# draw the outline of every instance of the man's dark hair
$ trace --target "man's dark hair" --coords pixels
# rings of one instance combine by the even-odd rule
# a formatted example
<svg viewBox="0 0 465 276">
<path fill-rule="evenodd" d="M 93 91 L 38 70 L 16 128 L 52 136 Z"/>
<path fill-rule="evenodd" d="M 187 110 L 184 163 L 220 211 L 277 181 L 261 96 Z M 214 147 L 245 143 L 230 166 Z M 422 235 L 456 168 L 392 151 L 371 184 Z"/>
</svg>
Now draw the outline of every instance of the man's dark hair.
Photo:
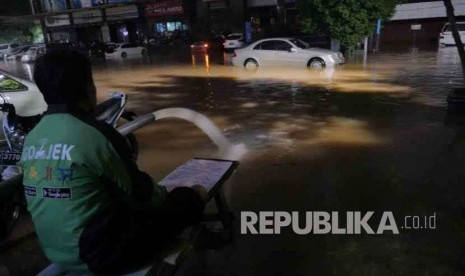
<svg viewBox="0 0 465 276">
<path fill-rule="evenodd" d="M 49 105 L 64 105 L 71 109 L 77 109 L 79 103 L 88 101 L 91 97 L 89 88 L 93 86 L 93 81 L 91 65 L 88 58 L 76 51 L 64 50 L 52 50 L 36 60 L 34 72 L 34 79 L 38 87 L 44 96 L 45 101 Z"/>
</svg>

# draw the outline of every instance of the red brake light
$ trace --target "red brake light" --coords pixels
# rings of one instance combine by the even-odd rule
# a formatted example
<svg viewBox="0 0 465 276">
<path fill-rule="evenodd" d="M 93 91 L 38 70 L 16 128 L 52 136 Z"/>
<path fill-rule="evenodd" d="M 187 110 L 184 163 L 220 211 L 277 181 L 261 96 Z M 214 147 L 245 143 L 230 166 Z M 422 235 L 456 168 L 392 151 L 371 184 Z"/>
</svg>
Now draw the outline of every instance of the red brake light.
<svg viewBox="0 0 465 276">
<path fill-rule="evenodd" d="M 233 50 L 232 57 L 237 57 L 235 50 L 234 52 Z"/>
<path fill-rule="evenodd" d="M 189 46 L 192 48 L 194 48 L 194 45 Z"/>
<path fill-rule="evenodd" d="M 204 44 L 204 47 L 207 48 L 208 48 L 208 44 Z"/>
</svg>

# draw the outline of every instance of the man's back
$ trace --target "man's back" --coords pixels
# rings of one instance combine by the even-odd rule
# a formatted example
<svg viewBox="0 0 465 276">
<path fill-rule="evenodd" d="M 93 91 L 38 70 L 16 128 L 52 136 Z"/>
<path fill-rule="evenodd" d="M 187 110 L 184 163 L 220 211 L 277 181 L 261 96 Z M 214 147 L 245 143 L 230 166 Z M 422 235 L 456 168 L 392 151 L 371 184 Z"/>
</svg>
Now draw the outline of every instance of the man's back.
<svg viewBox="0 0 465 276">
<path fill-rule="evenodd" d="M 24 179 L 24 186 L 29 210 L 32 216 L 41 245 L 47 257 L 55 263 L 74 270 L 86 270 L 86 265 L 79 259 L 83 233 L 95 226 L 89 224 L 90 220 L 97 215 L 124 200 L 123 194 L 130 191 L 130 186 L 120 187 L 119 191 L 115 191 L 116 185 L 104 185 L 112 181 L 105 176 L 106 166 L 119 166 L 114 164 L 111 145 L 100 131 L 70 114 L 66 113 L 57 113 L 45 116 L 27 137 L 22 156 L 21 163 L 25 170 Z"/>
<path fill-rule="evenodd" d="M 35 62 L 34 78 L 49 108 L 41 121 L 27 136 L 20 162 L 25 172 L 23 183 L 29 209 L 43 250 L 50 260 L 68 271 L 90 271 L 97 274 L 118 275 L 140 267 L 149 261 L 185 228 L 200 221 L 202 217 L 206 192 L 200 185 L 192 189 L 184 187 L 176 188 L 168 194 L 164 188 L 153 183 L 149 175 L 139 170 L 126 140 L 112 127 L 102 122 L 98 122 L 92 117 L 96 106 L 96 89 L 93 81 L 91 65 L 88 59 L 79 53 L 67 51 L 50 51 Z"/>
</svg>

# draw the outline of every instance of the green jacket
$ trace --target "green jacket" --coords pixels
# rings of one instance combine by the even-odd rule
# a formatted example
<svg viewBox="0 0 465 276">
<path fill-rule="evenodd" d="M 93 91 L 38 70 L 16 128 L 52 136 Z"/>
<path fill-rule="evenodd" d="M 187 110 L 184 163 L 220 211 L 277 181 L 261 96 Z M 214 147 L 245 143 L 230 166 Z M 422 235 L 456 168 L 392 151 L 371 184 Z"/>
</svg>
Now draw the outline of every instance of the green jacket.
<svg viewBox="0 0 465 276">
<path fill-rule="evenodd" d="M 88 271 L 85 259 L 94 254 L 108 241 L 104 234 L 112 224 L 110 220 L 124 220 L 123 209 L 150 208 L 158 206 L 164 201 L 166 194 L 164 189 L 154 184 L 148 175 L 140 171 L 131 157 L 131 153 L 126 141 L 114 128 L 84 115 L 71 114 L 64 109 L 47 112 L 36 127 L 27 135 L 20 163 L 24 170 L 24 178 L 23 183 L 29 211 L 32 217 L 41 246 L 46 256 L 53 262 L 67 269 L 78 271 Z M 124 231 L 124 229 L 111 229 L 111 231 Z"/>
</svg>

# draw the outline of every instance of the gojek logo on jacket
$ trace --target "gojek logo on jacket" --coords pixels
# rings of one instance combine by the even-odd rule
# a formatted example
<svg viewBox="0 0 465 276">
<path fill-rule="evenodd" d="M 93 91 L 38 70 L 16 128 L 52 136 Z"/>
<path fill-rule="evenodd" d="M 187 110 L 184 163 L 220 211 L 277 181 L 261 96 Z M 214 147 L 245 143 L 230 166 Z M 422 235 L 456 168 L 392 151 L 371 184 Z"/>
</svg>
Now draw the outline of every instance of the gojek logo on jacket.
<svg viewBox="0 0 465 276">
<path fill-rule="evenodd" d="M 40 147 L 32 146 L 25 147 L 21 157 L 21 161 L 36 160 L 59 160 L 72 161 L 71 153 L 75 146 L 76 145 L 58 144 L 53 144 L 47 145 L 48 141 L 46 139 L 42 139 L 39 141 Z"/>
</svg>

